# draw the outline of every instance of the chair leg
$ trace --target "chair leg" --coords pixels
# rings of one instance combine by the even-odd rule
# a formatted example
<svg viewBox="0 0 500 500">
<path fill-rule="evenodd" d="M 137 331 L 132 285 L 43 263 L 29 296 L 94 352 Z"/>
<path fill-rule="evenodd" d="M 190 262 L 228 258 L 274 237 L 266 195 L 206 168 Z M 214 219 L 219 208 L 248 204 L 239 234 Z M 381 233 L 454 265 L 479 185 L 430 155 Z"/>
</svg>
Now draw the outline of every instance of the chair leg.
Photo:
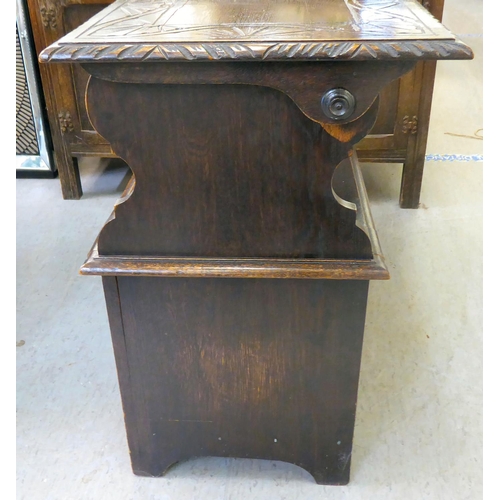
<svg viewBox="0 0 500 500">
<path fill-rule="evenodd" d="M 420 194 L 425 160 L 425 156 L 422 156 L 416 159 L 408 160 L 404 163 L 403 168 L 400 196 L 400 207 L 402 208 L 415 209 L 419 207 Z"/>
<path fill-rule="evenodd" d="M 59 174 L 63 199 L 68 200 L 77 200 L 81 198 L 82 194 L 82 188 L 77 158 L 72 157 L 69 155 L 64 154 L 63 157 L 56 157 L 56 166 Z"/>
</svg>

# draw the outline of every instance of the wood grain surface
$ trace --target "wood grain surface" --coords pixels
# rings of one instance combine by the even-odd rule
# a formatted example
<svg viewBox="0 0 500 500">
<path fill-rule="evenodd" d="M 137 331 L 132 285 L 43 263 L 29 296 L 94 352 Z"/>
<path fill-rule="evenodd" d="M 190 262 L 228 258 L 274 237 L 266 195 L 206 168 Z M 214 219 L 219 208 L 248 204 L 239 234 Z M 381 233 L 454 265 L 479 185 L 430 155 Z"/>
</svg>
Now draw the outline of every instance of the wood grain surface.
<svg viewBox="0 0 500 500">
<path fill-rule="evenodd" d="M 228 257 L 323 258 L 371 257 L 369 239 L 355 224 L 355 212 L 336 203 L 331 191 L 331 179 L 336 162 L 348 156 L 349 146 L 331 138 L 320 125 L 311 121 L 281 92 L 255 86 L 155 85 L 117 84 L 94 80 L 89 89 L 90 114 L 97 129 L 109 139 L 115 150 L 135 172 L 137 186 L 129 199 L 116 207 L 116 218 L 108 223 L 99 236 L 99 254 Z M 374 117 L 369 122 L 358 124 L 358 128 L 370 128 Z"/>
<path fill-rule="evenodd" d="M 176 257 L 254 258 L 371 259 L 370 240 L 356 224 L 356 213 L 335 198 L 331 185 L 334 168 L 350 154 L 353 145 L 369 131 L 376 119 L 376 90 L 412 67 L 409 63 L 389 64 L 377 67 L 371 63 L 315 64 L 309 63 L 265 65 L 232 64 L 200 65 L 144 66 L 142 75 L 138 66 L 100 65 L 86 66 L 89 71 L 100 76 L 92 78 L 88 90 L 87 103 L 92 123 L 134 171 L 136 178 L 134 191 L 125 202 L 116 206 L 115 216 L 99 235 L 99 255 L 134 255 Z M 331 87 L 343 83 L 356 97 L 356 119 L 336 124 L 318 111 L 323 93 Z M 115 79 L 138 83 L 120 83 Z"/>
<path fill-rule="evenodd" d="M 133 469 L 137 475 L 160 476 L 177 461 L 197 456 L 245 457 L 282 460 L 297 464 L 310 472 L 319 484 L 344 484 L 348 482 L 368 282 L 364 281 L 140 278 L 133 277 L 103 278 L 118 368 Z"/>
<path fill-rule="evenodd" d="M 465 59 L 473 57 L 470 48 L 460 42 L 415 0 L 395 0 L 381 4 L 379 0 L 296 0 L 257 2 L 224 0 L 170 1 L 145 2 L 141 0 L 118 0 L 91 20 L 46 49 L 41 55 L 41 61 L 63 62 L 122 61 L 132 62 L 151 61 L 229 61 L 338 60 Z"/>
</svg>

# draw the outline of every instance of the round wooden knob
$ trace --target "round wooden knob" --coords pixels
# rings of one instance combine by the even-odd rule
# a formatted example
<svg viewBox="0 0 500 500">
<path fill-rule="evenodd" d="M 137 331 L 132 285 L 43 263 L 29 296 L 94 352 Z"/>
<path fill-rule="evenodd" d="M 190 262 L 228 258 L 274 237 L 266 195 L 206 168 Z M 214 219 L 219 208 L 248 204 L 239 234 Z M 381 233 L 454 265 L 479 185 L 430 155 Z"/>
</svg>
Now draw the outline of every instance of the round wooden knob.
<svg viewBox="0 0 500 500">
<path fill-rule="evenodd" d="M 355 109 L 355 104 L 356 102 L 354 97 L 348 90 L 341 88 L 338 88 L 327 91 L 323 96 L 321 102 L 322 110 L 327 117 L 334 120 L 344 120 L 351 116 Z"/>
</svg>

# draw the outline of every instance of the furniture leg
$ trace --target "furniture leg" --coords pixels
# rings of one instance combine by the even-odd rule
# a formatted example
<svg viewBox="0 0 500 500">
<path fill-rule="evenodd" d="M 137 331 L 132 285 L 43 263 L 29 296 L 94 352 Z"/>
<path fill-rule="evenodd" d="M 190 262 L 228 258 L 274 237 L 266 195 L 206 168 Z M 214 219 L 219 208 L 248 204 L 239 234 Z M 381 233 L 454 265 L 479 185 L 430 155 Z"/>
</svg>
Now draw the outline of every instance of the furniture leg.
<svg viewBox="0 0 500 500">
<path fill-rule="evenodd" d="M 78 163 L 78 159 L 68 154 L 66 150 L 60 151 L 55 150 L 54 154 L 56 166 L 60 180 L 63 199 L 68 200 L 77 200 L 81 198 L 82 194 L 82 187 Z"/>
<path fill-rule="evenodd" d="M 405 162 L 403 169 L 400 194 L 400 208 L 417 209 L 419 206 L 420 195 L 425 161 L 425 156 L 414 160 Z"/>
<path fill-rule="evenodd" d="M 407 155 L 403 168 L 400 196 L 400 208 L 406 208 L 415 209 L 419 207 L 421 188 L 424 168 L 428 134 L 428 125 L 430 117 L 436 67 L 436 61 L 427 61 L 419 63 L 415 71 L 420 74 L 421 82 L 419 85 L 422 89 L 419 101 L 418 111 L 416 116 L 417 120 L 416 133 L 410 135 L 408 142 Z"/>
</svg>

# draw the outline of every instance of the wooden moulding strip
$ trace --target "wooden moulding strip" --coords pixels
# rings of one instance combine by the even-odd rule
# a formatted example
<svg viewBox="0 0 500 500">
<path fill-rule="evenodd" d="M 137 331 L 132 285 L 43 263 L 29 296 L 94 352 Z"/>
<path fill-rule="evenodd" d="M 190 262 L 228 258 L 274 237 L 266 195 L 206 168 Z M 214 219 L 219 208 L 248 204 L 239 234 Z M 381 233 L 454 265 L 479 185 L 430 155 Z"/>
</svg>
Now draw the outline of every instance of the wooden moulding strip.
<svg viewBox="0 0 500 500">
<path fill-rule="evenodd" d="M 389 278 L 389 274 L 385 262 L 379 239 L 376 230 L 370 207 L 367 193 L 359 163 L 356 151 L 354 149 L 350 158 L 355 181 L 359 196 L 358 206 L 357 215 L 358 213 L 357 222 L 358 226 L 364 230 L 370 239 L 372 247 L 373 258 L 377 265 L 385 269 L 387 273 L 387 279 Z"/>
<path fill-rule="evenodd" d="M 371 239 L 373 259 L 346 259 L 240 258 L 180 257 L 129 255 L 99 255 L 97 240 L 92 248 L 85 263 L 79 271 L 83 275 L 118 276 L 220 278 L 328 279 L 349 280 L 389 280 L 389 273 L 385 264 L 371 214 L 365 186 L 355 152 L 351 158 L 351 164 L 359 197 L 355 201 L 357 209 L 357 224 Z M 132 177 L 118 203 L 124 201 L 133 189 L 136 178 Z"/>
<path fill-rule="evenodd" d="M 193 277 L 200 278 L 204 277 L 219 278 L 261 278 L 316 279 L 345 279 L 374 280 L 389 279 L 389 274 L 386 268 L 379 259 L 367 260 L 351 260 L 275 259 L 202 258 L 170 257 L 122 256 L 99 256 L 96 244 L 79 272 L 84 275 L 119 276 Z"/>
</svg>

